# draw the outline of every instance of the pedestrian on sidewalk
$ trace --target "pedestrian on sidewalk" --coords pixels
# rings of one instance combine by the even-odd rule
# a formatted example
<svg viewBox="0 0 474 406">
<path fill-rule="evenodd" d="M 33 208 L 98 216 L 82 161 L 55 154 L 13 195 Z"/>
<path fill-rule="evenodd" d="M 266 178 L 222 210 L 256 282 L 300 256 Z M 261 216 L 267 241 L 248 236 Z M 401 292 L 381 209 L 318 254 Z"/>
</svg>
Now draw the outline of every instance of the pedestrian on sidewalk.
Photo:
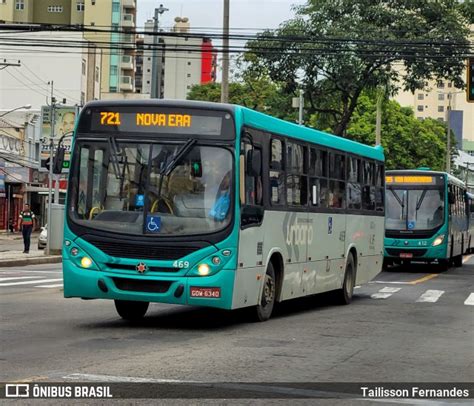
<svg viewBox="0 0 474 406">
<path fill-rule="evenodd" d="M 23 253 L 29 253 L 31 236 L 32 230 L 34 229 L 35 217 L 34 213 L 30 210 L 30 206 L 26 203 L 24 206 L 24 210 L 20 212 L 20 227 L 22 231 L 24 245 L 24 249 Z"/>
</svg>

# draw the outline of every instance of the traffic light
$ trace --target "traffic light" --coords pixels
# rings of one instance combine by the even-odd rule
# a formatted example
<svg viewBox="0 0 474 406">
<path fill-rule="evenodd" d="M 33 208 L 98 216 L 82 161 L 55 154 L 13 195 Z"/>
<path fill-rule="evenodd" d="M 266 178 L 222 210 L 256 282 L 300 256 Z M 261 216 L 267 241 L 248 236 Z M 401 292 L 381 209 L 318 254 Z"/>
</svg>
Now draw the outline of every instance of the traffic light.
<svg viewBox="0 0 474 406">
<path fill-rule="evenodd" d="M 467 102 L 472 103 L 474 103 L 474 58 L 468 58 L 467 65 L 467 90 L 466 88 L 467 94 L 466 93 L 467 98 Z"/>
</svg>

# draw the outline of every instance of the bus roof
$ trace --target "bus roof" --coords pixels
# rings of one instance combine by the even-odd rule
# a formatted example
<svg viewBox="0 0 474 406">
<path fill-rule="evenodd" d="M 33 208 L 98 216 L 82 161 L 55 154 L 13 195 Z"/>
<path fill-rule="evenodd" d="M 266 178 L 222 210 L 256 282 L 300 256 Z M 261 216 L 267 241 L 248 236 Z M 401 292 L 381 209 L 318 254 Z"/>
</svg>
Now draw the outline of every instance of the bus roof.
<svg viewBox="0 0 474 406">
<path fill-rule="evenodd" d="M 465 188 L 465 183 L 461 180 L 452 175 L 442 171 L 427 170 L 423 169 L 412 169 L 414 170 L 406 169 L 402 170 L 387 170 L 384 175 L 411 174 L 415 174 L 424 175 L 428 174 L 435 175 L 441 175 L 447 177 L 450 183 L 456 184 L 458 186 Z"/>
<path fill-rule="evenodd" d="M 100 108 L 120 106 L 141 107 L 163 105 L 161 106 L 227 111 L 235 115 L 240 115 L 242 119 L 242 123 L 261 130 L 270 132 L 300 140 L 352 153 L 377 160 L 384 161 L 383 149 L 381 146 L 373 147 L 337 136 L 332 134 L 302 126 L 286 121 L 237 105 L 198 101 L 183 100 L 153 99 L 145 100 L 108 100 L 92 101 L 87 103 L 85 107 L 96 107 Z"/>
<path fill-rule="evenodd" d="M 234 106 L 240 110 L 243 118 L 243 123 L 255 128 L 290 137 L 299 140 L 317 144 L 347 152 L 351 152 L 355 154 L 381 161 L 384 160 L 383 148 L 381 146 L 373 147 L 325 132 L 313 129 L 276 118 L 244 107 Z"/>
</svg>

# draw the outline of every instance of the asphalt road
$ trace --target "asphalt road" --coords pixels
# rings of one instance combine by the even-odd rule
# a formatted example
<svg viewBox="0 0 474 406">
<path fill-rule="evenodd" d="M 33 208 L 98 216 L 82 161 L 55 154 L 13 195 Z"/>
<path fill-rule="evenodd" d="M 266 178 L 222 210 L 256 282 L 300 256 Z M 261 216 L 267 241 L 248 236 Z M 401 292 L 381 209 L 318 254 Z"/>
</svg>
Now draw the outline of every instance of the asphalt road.
<svg viewBox="0 0 474 406">
<path fill-rule="evenodd" d="M 432 266 L 397 268 L 382 273 L 370 284 L 356 288 L 353 303 L 348 306 L 337 306 L 327 294 L 283 303 L 274 318 L 264 323 L 249 322 L 245 311 L 231 312 L 158 304 L 151 305 L 144 322 L 134 325 L 123 321 L 117 316 L 112 301 L 64 299 L 62 295 L 60 265 L 41 265 L 12 269 L 0 268 L 0 344 L 0 381 L 108 381 L 167 380 L 215 382 L 415 382 L 474 382 L 474 259 L 466 262 L 464 266 L 440 273 Z"/>
</svg>

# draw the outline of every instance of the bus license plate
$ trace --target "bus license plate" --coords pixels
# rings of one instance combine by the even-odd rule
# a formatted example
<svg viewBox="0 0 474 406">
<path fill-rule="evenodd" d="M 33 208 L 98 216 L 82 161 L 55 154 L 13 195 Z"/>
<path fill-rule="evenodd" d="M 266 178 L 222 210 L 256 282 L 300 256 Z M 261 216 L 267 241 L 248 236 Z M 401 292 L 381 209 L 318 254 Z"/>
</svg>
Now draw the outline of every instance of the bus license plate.
<svg viewBox="0 0 474 406">
<path fill-rule="evenodd" d="M 205 288 L 199 287 L 190 287 L 190 295 L 191 297 L 204 298 L 220 298 L 221 296 L 221 289 L 216 287 Z"/>
<path fill-rule="evenodd" d="M 411 253 L 400 253 L 400 258 L 412 258 L 413 256 L 413 254 Z"/>
</svg>

